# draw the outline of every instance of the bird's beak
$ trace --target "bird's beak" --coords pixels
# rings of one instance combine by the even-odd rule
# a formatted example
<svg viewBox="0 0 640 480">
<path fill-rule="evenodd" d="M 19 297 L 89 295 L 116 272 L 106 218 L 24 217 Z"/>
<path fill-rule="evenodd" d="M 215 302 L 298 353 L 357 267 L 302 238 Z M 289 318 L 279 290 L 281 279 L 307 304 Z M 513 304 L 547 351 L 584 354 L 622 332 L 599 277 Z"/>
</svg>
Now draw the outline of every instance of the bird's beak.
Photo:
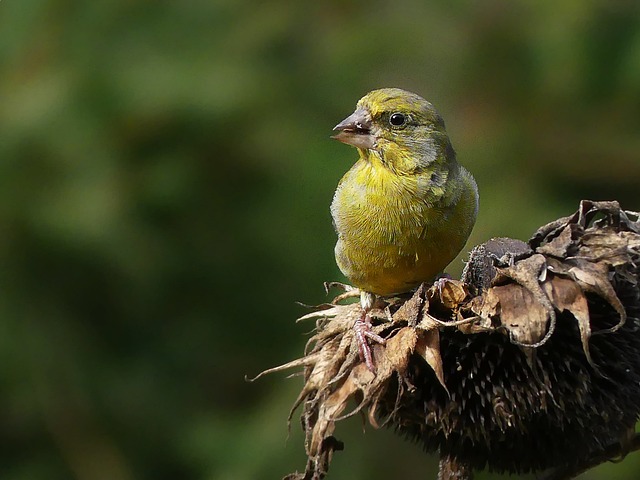
<svg viewBox="0 0 640 480">
<path fill-rule="evenodd" d="M 354 113 L 335 126 L 333 130 L 339 132 L 331 137 L 343 143 L 364 149 L 374 149 L 376 142 L 376 137 L 372 132 L 372 121 L 369 112 L 363 108 L 358 108 Z"/>
</svg>

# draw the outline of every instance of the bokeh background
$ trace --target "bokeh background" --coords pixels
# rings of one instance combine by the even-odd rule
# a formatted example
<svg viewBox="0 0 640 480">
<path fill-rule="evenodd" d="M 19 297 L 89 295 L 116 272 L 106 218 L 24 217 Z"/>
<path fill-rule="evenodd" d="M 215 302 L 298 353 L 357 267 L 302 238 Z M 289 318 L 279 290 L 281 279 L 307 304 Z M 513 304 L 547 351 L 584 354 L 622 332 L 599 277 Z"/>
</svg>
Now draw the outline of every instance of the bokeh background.
<svg viewBox="0 0 640 480">
<path fill-rule="evenodd" d="M 479 219 L 468 246 L 502 234 L 525 239 L 541 224 L 574 211 L 580 199 L 617 199 L 629 210 L 640 210 L 640 8 L 635 1 L 512 2 L 505 0 L 469 1 L 331 1 L 318 2 L 222 0 L 148 1 L 0 0 L 0 455 L 0 479 L 23 480 L 215 480 L 275 479 L 304 466 L 306 456 L 296 415 L 288 436 L 286 418 L 302 381 L 279 373 L 249 384 L 243 378 L 300 355 L 312 326 L 293 323 L 305 310 L 294 302 L 321 303 L 326 299 L 321 282 L 342 279 L 333 261 L 334 236 L 328 208 L 336 183 L 356 158 L 354 150 L 329 139 L 332 127 L 352 111 L 357 100 L 370 89 L 391 85 L 412 90 L 432 101 L 444 117 L 460 161 L 475 174 L 482 195 Z M 414 445 L 353 418 L 338 426 L 337 436 L 346 442 L 346 451 L 335 455 L 330 479 L 434 478 L 437 463 Z M 633 454 L 620 464 L 602 466 L 582 478 L 638 479 L 640 455 Z M 461 272 L 463 255 L 449 269 L 454 276 Z"/>
</svg>

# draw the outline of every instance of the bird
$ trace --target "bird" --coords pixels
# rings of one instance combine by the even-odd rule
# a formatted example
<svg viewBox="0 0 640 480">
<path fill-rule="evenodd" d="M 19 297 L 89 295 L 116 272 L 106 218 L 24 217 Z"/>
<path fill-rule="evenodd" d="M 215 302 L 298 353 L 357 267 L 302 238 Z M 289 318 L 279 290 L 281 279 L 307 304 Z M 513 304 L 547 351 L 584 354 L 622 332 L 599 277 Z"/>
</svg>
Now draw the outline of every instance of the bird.
<svg viewBox="0 0 640 480">
<path fill-rule="evenodd" d="M 359 290 L 362 315 L 353 325 L 360 356 L 370 371 L 376 372 L 369 340 L 384 344 L 384 339 L 372 331 L 370 312 L 377 298 L 409 292 L 421 284 L 436 279 L 463 248 L 476 221 L 479 202 L 478 189 L 474 177 L 458 163 L 443 120 L 432 104 L 417 94 L 398 88 L 383 88 L 369 92 L 358 101 L 354 112 L 334 127 L 333 139 L 357 148 L 359 158 L 338 183 L 330 208 L 334 227 L 338 237 L 335 247 L 336 263 L 349 282 Z"/>
</svg>

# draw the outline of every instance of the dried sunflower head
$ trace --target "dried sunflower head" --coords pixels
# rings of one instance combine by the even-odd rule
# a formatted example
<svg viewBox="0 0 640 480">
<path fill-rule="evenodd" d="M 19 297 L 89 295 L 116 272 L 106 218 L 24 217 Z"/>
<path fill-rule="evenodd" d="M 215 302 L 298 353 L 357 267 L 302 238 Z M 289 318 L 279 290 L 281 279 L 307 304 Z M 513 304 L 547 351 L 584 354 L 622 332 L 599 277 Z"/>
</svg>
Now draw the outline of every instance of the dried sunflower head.
<svg viewBox="0 0 640 480">
<path fill-rule="evenodd" d="M 289 478 L 321 478 L 326 473 L 333 451 L 342 447 L 333 436 L 335 425 L 355 399 L 358 405 L 350 413 L 365 412 L 372 426 L 385 425 L 424 445 L 425 450 L 441 454 L 441 468 L 457 468 L 459 472 L 485 468 L 505 472 L 525 472 L 577 468 L 597 456 L 605 455 L 632 431 L 640 412 L 640 298 L 637 267 L 640 256 L 640 225 L 636 214 L 622 211 L 615 202 L 582 202 L 577 213 L 542 227 L 527 244 L 511 239 L 495 239 L 475 249 L 462 279 L 427 289 L 421 286 L 410 298 L 392 298 L 378 312 L 379 323 L 373 329 L 388 340 L 386 344 L 373 347 L 378 372 L 374 375 L 360 361 L 351 326 L 358 315 L 358 305 L 328 305 L 305 317 L 318 318 L 317 331 L 309 343 L 306 356 L 283 367 L 305 366 L 305 385 L 295 406 L 303 405 L 302 417 L 309 460 L 305 474 L 295 474 Z"/>
</svg>

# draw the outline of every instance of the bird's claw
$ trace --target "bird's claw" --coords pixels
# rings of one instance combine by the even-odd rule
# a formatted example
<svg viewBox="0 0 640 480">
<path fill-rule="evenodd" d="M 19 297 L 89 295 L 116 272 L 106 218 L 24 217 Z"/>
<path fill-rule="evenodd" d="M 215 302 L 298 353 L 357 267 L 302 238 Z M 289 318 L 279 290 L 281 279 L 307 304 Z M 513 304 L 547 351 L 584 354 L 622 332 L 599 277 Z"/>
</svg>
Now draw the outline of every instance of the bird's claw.
<svg viewBox="0 0 640 480">
<path fill-rule="evenodd" d="M 367 367 L 371 372 L 375 373 L 376 371 L 370 346 L 368 340 L 370 340 L 382 345 L 386 343 L 385 339 L 372 331 L 370 315 L 364 311 L 362 317 L 355 322 L 354 329 L 359 351 L 360 357 L 365 363 Z"/>
<path fill-rule="evenodd" d="M 442 297 L 443 293 L 443 291 L 447 283 L 448 282 L 452 279 L 451 275 L 447 274 L 448 273 L 443 273 L 434 280 L 433 286 L 438 292 L 440 297 Z"/>
</svg>

